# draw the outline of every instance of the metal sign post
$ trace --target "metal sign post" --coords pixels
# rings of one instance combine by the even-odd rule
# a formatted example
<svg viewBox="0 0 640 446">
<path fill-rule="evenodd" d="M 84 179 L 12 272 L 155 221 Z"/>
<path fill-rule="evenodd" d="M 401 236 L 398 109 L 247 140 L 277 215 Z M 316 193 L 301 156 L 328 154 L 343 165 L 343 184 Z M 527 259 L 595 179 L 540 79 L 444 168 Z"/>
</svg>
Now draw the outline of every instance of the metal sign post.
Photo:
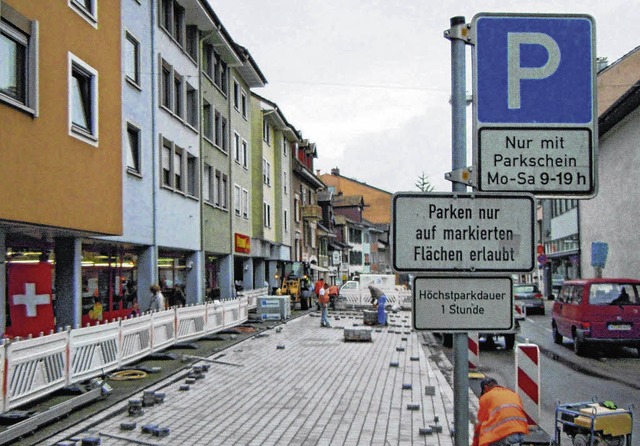
<svg viewBox="0 0 640 446">
<path fill-rule="evenodd" d="M 465 54 L 468 29 L 464 15 L 450 18 L 451 29 L 445 32 L 445 37 L 451 41 L 452 115 L 452 171 L 456 171 L 466 168 L 466 59 Z M 454 440 L 455 446 L 469 446 L 469 404 L 468 391 L 469 387 L 468 344 L 468 336 L 466 332 L 453 334 L 454 360 Z M 452 192 L 466 192 L 466 185 L 462 183 L 452 182 Z"/>
</svg>

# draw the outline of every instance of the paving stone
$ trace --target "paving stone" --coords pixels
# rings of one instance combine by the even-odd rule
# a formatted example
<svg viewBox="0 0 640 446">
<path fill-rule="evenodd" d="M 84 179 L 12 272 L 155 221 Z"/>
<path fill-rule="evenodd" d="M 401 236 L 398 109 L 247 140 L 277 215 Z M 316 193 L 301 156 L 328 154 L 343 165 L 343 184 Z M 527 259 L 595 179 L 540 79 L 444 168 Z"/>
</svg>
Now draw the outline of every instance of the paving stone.
<svg viewBox="0 0 640 446">
<path fill-rule="evenodd" d="M 395 336 L 374 335 L 373 342 L 344 342 L 345 334 L 338 330 L 324 330 L 311 315 L 289 320 L 286 329 L 276 336 L 264 337 L 253 336 L 233 349 L 225 350 L 225 361 L 244 365 L 240 368 L 215 363 L 211 379 L 198 381 L 197 391 L 189 392 L 190 386 L 176 382 L 175 374 L 153 387 L 166 395 L 164 402 L 147 408 L 143 419 L 147 423 L 170 430 L 170 441 L 147 437 L 136 437 L 151 443 L 202 446 L 213 444 L 280 445 L 387 445 L 425 445 L 454 446 L 449 430 L 444 434 L 427 425 L 429 419 L 453 420 L 452 390 L 428 354 L 428 347 L 420 344 L 421 334 L 411 333 L 403 343 L 416 359 L 411 366 L 401 367 L 396 349 L 399 341 Z M 101 432 L 117 434 L 120 423 L 131 421 L 126 412 L 127 400 L 53 437 L 49 445 L 82 432 L 86 435 Z M 346 313 L 340 313 L 344 332 L 353 329 L 373 331 L 371 327 L 354 327 Z M 286 344 L 287 354 L 274 354 L 273 350 Z M 427 439 L 418 426 L 432 431 Z M 317 377 L 322 372 L 322 392 L 318 386 Z M 356 323 L 362 322 L 360 313 L 356 313 Z M 412 387 L 426 390 L 422 395 Z M 396 331 L 387 326 L 385 333 Z M 433 426 L 444 427 L 434 420 Z"/>
</svg>

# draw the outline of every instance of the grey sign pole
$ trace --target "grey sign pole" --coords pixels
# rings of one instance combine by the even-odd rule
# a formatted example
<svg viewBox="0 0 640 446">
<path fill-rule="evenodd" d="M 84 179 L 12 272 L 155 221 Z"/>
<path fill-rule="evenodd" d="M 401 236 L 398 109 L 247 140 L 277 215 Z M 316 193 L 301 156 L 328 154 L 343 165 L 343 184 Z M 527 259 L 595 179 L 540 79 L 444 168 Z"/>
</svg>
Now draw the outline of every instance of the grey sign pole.
<svg viewBox="0 0 640 446">
<path fill-rule="evenodd" d="M 468 31 L 464 16 L 458 16 L 450 19 L 451 29 L 444 34 L 451 42 L 451 68 L 452 90 L 451 100 L 452 108 L 452 168 L 453 172 L 466 168 L 466 56 L 466 35 Z M 468 391 L 469 387 L 468 346 L 468 333 L 454 333 L 453 337 L 454 359 L 454 433 L 455 446 L 469 446 L 469 404 Z M 452 192 L 466 192 L 467 187 L 463 183 L 453 181 L 452 186 Z"/>
</svg>

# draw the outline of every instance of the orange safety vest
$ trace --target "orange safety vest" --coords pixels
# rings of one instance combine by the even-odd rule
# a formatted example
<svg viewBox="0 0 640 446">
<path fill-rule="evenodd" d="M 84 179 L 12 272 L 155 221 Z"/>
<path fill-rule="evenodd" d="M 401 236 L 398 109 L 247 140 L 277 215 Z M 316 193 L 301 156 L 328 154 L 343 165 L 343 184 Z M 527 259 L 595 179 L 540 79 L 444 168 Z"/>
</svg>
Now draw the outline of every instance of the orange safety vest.
<svg viewBox="0 0 640 446">
<path fill-rule="evenodd" d="M 328 303 L 330 299 L 326 289 L 322 289 L 320 292 L 318 299 L 319 303 L 324 304 Z"/>
<path fill-rule="evenodd" d="M 331 295 L 337 295 L 339 294 L 339 290 L 337 286 L 335 285 L 331 285 L 328 290 L 330 296 Z"/>
<path fill-rule="evenodd" d="M 478 422 L 475 429 L 474 442 L 474 446 L 486 446 L 498 441 L 512 434 L 517 433 L 527 434 L 529 430 L 527 418 L 522 408 L 522 403 L 520 397 L 514 392 L 509 389 L 498 386 L 491 389 L 480 398 L 477 418 Z"/>
</svg>

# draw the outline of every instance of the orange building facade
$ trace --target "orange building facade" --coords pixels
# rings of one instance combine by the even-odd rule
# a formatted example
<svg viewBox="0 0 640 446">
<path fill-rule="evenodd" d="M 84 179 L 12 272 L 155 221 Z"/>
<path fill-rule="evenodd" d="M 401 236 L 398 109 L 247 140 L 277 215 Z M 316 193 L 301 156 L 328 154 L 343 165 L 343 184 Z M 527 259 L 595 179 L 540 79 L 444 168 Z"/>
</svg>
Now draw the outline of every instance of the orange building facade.
<svg viewBox="0 0 640 446">
<path fill-rule="evenodd" d="M 389 224 L 391 220 L 391 200 L 392 194 L 381 189 L 377 188 L 347 177 L 341 176 L 338 168 L 334 168 L 328 173 L 317 175 L 326 186 L 335 188 L 335 193 L 341 193 L 345 196 L 362 196 L 364 200 L 365 206 L 363 213 L 363 217 L 370 222 L 377 224 Z"/>
<path fill-rule="evenodd" d="M 0 222 L 5 221 L 37 226 L 40 232 L 49 227 L 65 231 L 112 235 L 122 233 L 121 128 L 120 1 L 60 1 L 2 0 L 0 6 L 3 51 L 10 55 L 11 68 L 3 73 L 0 82 L 0 151 L 2 158 L 0 165 Z"/>
</svg>

